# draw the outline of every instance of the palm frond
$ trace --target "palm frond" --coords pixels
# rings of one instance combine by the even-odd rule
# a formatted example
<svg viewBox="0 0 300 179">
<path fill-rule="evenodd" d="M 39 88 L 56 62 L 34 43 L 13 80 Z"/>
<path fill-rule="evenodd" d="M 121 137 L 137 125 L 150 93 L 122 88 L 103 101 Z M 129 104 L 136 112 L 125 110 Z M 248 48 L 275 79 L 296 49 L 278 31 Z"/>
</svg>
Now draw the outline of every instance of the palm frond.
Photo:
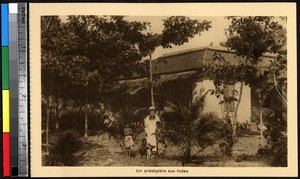
<svg viewBox="0 0 300 179">
<path fill-rule="evenodd" d="M 135 108 L 132 114 L 134 116 L 136 116 L 142 113 L 144 113 L 148 111 L 148 109 L 146 108 Z"/>
<path fill-rule="evenodd" d="M 169 101 L 165 101 L 167 106 L 168 106 L 174 111 L 179 111 L 178 106 L 175 104 Z"/>
<path fill-rule="evenodd" d="M 197 119 L 199 120 L 194 121 L 194 130 L 198 143 L 199 146 L 204 147 L 211 145 L 218 139 L 223 135 L 223 131 L 224 123 L 221 119 L 220 120 L 216 114 L 209 112 L 211 113 L 204 113 Z"/>
</svg>

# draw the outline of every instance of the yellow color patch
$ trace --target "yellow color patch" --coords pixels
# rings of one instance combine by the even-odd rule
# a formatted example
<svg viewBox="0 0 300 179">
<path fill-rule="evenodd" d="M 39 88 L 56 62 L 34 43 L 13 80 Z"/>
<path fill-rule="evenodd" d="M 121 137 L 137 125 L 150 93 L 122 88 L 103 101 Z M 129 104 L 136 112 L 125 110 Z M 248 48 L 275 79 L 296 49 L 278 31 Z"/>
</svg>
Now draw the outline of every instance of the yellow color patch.
<svg viewBox="0 0 300 179">
<path fill-rule="evenodd" d="M 2 105 L 3 109 L 3 132 L 10 132 L 10 117 L 9 110 L 10 112 L 9 107 L 9 90 L 2 90 L 2 97 L 3 101 Z"/>
</svg>

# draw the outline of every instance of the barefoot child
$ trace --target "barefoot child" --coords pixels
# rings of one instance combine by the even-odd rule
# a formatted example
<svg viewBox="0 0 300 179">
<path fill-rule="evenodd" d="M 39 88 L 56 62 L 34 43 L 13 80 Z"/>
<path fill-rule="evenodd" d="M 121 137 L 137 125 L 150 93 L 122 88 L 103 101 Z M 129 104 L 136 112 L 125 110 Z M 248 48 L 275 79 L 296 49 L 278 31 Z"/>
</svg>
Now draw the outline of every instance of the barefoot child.
<svg viewBox="0 0 300 179">
<path fill-rule="evenodd" d="M 131 154 L 133 145 L 134 144 L 132 136 L 133 134 L 133 132 L 129 125 L 130 124 L 126 124 L 125 128 L 124 129 L 125 142 L 126 154 L 127 157 L 131 157 L 133 155 Z"/>
</svg>

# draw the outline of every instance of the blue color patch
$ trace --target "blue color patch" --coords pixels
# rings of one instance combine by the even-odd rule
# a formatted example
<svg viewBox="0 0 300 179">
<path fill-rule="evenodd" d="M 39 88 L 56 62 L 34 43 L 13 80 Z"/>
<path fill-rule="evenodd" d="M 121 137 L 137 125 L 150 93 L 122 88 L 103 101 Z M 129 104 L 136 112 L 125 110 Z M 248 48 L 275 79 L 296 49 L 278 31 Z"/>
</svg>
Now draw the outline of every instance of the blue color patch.
<svg viewBox="0 0 300 179">
<path fill-rule="evenodd" d="M 9 28 L 8 30 L 9 25 L 8 16 L 9 18 L 8 13 L 8 4 L 1 4 L 1 38 L 2 46 L 8 46 L 9 42 L 8 38 L 9 36 Z"/>
</svg>

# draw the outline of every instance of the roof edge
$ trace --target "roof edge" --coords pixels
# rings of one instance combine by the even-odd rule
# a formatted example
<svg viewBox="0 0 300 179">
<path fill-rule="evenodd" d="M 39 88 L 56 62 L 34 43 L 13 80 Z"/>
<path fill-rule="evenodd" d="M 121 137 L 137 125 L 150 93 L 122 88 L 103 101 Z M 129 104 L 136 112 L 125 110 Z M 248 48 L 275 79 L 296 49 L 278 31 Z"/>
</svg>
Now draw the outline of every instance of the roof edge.
<svg viewBox="0 0 300 179">
<path fill-rule="evenodd" d="M 221 51 L 223 52 L 232 53 L 236 52 L 234 50 L 230 50 L 230 49 L 226 47 L 214 46 L 204 46 L 196 48 L 195 48 L 183 50 L 181 51 L 173 52 L 164 54 L 156 59 L 162 58 L 174 56 L 186 54 L 187 53 L 200 51 L 208 49 L 209 50 Z M 263 57 L 276 57 L 276 54 L 271 53 L 268 52 L 264 54 L 263 53 Z"/>
</svg>

